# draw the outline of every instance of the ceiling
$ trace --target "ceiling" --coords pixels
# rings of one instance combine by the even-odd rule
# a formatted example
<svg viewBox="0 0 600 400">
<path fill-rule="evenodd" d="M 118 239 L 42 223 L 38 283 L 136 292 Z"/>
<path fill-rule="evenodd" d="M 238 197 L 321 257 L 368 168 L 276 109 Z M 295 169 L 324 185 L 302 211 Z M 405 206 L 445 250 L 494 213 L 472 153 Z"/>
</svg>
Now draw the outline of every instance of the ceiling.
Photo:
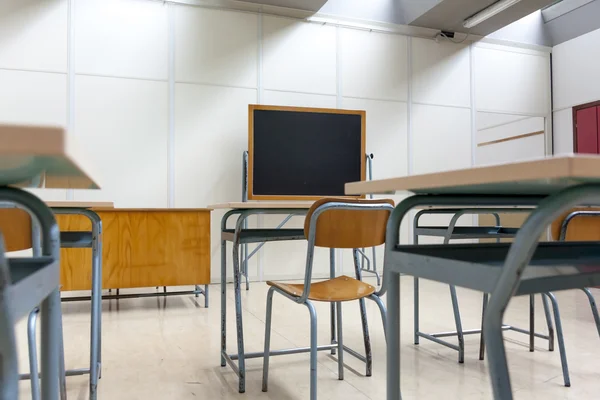
<svg viewBox="0 0 600 400">
<path fill-rule="evenodd" d="M 466 32 L 462 25 L 464 20 L 495 2 L 497 0 L 246 0 L 245 1 L 255 3 L 297 9 L 345 17 L 379 21 L 397 24 L 408 25 L 458 32 Z M 555 1 L 556 0 L 523 0 L 506 10 L 471 29 L 468 33 L 485 36 Z"/>
<path fill-rule="evenodd" d="M 485 36 L 526 16 L 554 2 L 556 0 L 522 0 L 509 8 L 468 30 L 463 27 L 464 20 L 496 2 L 496 0 L 443 0 L 424 13 L 413 20 L 407 22 L 408 24 L 416 26 L 438 29 L 455 32 L 462 32 Z M 409 4 L 414 2 L 414 0 L 397 0 L 401 2 Z"/>
<path fill-rule="evenodd" d="M 337 17 L 359 20 L 380 22 L 406 25 L 486 36 L 490 35 L 499 39 L 548 46 L 555 45 L 600 27 L 600 20 L 597 16 L 600 9 L 600 0 L 564 0 L 557 5 L 563 8 L 573 6 L 564 14 L 546 22 L 539 13 L 531 14 L 557 1 L 555 0 L 522 0 L 509 8 L 468 30 L 463 27 L 464 20 L 496 2 L 498 0 L 242 0 L 251 3 L 282 7 Z"/>
</svg>

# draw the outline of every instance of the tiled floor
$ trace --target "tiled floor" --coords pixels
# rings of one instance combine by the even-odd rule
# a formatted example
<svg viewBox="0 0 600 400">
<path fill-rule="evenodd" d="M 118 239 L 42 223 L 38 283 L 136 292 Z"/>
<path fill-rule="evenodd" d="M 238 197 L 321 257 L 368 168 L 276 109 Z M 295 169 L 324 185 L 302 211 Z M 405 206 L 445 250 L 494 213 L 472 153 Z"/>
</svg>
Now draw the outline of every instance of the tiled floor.
<svg viewBox="0 0 600 400">
<path fill-rule="evenodd" d="M 105 301 L 103 305 L 103 365 L 98 398 L 111 400 L 124 399 L 307 399 L 309 388 L 309 356 L 305 354 L 272 358 L 268 393 L 261 393 L 262 359 L 248 360 L 247 393 L 238 395 L 236 377 L 230 368 L 220 368 L 220 302 L 218 285 L 211 286 L 211 307 L 203 308 L 203 299 L 190 296 L 163 298 L 146 298 Z M 528 352 L 526 335 L 506 333 L 513 390 L 517 399 L 527 400 L 544 399 L 600 399 L 600 342 L 584 293 L 577 291 L 557 293 L 563 318 L 572 388 L 563 387 L 558 351 L 548 352 L 546 342 L 538 338 L 535 353 Z M 491 392 L 486 363 L 478 360 L 478 334 L 466 338 L 466 359 L 464 364 L 457 364 L 457 352 L 424 340 L 416 347 L 412 342 L 412 278 L 402 277 L 402 387 L 404 399 L 491 399 Z M 318 393 L 320 399 L 385 399 L 385 344 L 380 316 L 374 303 L 367 302 L 374 357 L 373 377 L 364 377 L 364 364 L 348 355 L 344 358 L 348 367 L 344 381 L 337 380 L 337 364 L 332 356 L 324 352 L 319 353 L 318 376 Z M 276 294 L 274 301 L 272 348 L 278 348 L 309 345 L 309 322 L 307 309 Z M 86 367 L 89 344 L 89 302 L 63 304 L 67 368 Z M 448 288 L 437 283 L 422 282 L 421 329 L 429 332 L 454 330 Z M 264 283 L 253 283 L 249 292 L 243 292 L 246 351 L 261 350 L 263 345 L 266 287 Z M 344 305 L 344 339 L 346 344 L 362 352 L 362 338 L 357 302 Z M 478 327 L 482 295 L 466 290 L 458 290 L 465 329 Z M 523 327 L 528 327 L 528 298 L 515 298 L 510 306 L 504 322 Z M 87 399 L 87 376 L 67 378 L 69 399 Z M 329 336 L 329 305 L 317 304 L 320 342 L 327 343 Z M 233 291 L 228 285 L 228 343 L 230 352 L 234 352 Z M 18 325 L 21 370 L 26 370 L 25 320 Z M 536 327 L 545 332 L 541 301 L 537 299 Z M 29 398 L 28 382 L 22 382 L 21 399 Z"/>
</svg>

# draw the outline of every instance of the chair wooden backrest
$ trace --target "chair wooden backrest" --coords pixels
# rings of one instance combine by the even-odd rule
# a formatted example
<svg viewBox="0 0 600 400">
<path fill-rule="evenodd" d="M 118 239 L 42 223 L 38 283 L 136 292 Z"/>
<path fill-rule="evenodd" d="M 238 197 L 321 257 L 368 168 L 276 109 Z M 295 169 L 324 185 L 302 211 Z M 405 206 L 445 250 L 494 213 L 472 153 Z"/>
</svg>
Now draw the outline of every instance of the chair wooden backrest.
<svg viewBox="0 0 600 400">
<path fill-rule="evenodd" d="M 600 216 L 589 217 L 591 216 L 580 215 L 573 218 L 569 221 L 566 232 L 565 240 L 572 241 L 600 241 Z M 564 222 L 568 215 L 575 211 L 591 211 L 600 213 L 600 208 L 584 207 L 572 209 L 562 215 L 552 223 L 551 230 L 552 240 L 560 240 L 560 234 L 563 222 Z"/>
<path fill-rule="evenodd" d="M 30 215 L 24 210 L 16 208 L 0 208 L 0 232 L 2 232 L 5 242 L 5 251 L 10 252 L 23 250 L 32 248 L 32 223 Z"/>
<path fill-rule="evenodd" d="M 317 220 L 315 238 L 315 246 L 331 248 L 363 248 L 381 245 L 385 242 L 387 222 L 391 211 L 387 209 L 346 210 L 333 208 L 325 211 L 320 214 Z M 304 226 L 304 234 L 308 239 L 311 218 L 316 209 L 328 203 L 383 205 L 389 204 L 394 207 L 394 201 L 390 199 L 347 199 L 326 198 L 316 201 L 307 213 Z"/>
</svg>

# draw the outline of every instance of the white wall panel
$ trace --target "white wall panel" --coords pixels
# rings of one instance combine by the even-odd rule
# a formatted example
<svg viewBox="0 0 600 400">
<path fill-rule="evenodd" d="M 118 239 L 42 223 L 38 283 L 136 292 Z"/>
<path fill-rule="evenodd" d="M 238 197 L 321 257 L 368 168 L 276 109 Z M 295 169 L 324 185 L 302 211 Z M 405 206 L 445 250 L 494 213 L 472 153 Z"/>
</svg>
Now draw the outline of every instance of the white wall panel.
<svg viewBox="0 0 600 400">
<path fill-rule="evenodd" d="M 258 16 L 256 14 L 232 12 L 185 6 L 175 6 L 175 81 L 206 83 L 222 85 L 249 87 L 256 87 L 257 83 Z"/>
<path fill-rule="evenodd" d="M 66 74 L 0 70 L 0 122 L 31 124 L 48 124 L 66 126 L 67 120 L 67 79 Z"/>
<path fill-rule="evenodd" d="M 263 21 L 263 84 L 265 89 L 283 90 L 323 94 L 336 94 L 336 28 L 328 25 L 300 22 L 292 19 L 264 16 Z"/>
<path fill-rule="evenodd" d="M 23 69 L 49 71 L 66 72 L 67 66 L 67 0 L 1 0 L 0 5 L 0 68 Z"/>
<path fill-rule="evenodd" d="M 167 83 L 163 82 L 84 76 L 77 76 L 75 83 L 75 132 L 83 149 L 101 174 L 102 190 L 75 190 L 74 200 L 97 200 L 114 201 L 116 207 L 167 207 L 167 151 L 168 129 L 168 96 Z"/>
<path fill-rule="evenodd" d="M 272 105 L 306 107 L 329 108 L 336 108 L 337 97 L 332 95 L 322 95 L 288 92 L 265 90 L 263 93 L 262 104 Z"/>
<path fill-rule="evenodd" d="M 445 42 L 436 43 L 434 40 L 413 38 L 412 43 L 412 100 L 416 103 L 436 104 L 443 105 L 470 107 L 470 58 L 468 46 Z"/>
<path fill-rule="evenodd" d="M 573 114 L 572 108 L 562 110 L 553 113 L 554 118 L 553 121 L 553 140 L 554 154 L 560 154 L 571 153 L 574 151 L 573 134 Z"/>
<path fill-rule="evenodd" d="M 376 99 L 406 101 L 408 97 L 407 70 L 407 37 L 398 35 L 386 34 L 353 29 L 340 28 L 340 47 L 342 71 L 342 96 L 359 97 Z"/>
<path fill-rule="evenodd" d="M 75 69 L 77 73 L 155 79 L 168 79 L 168 29 L 167 6 L 161 2 L 138 0 L 80 0 L 75 3 L 74 40 Z"/>
<path fill-rule="evenodd" d="M 412 108 L 413 113 L 412 117 L 413 169 L 414 174 L 426 173 L 471 167 L 471 130 L 470 109 L 464 109 L 414 104 Z"/>
<path fill-rule="evenodd" d="M 408 171 L 407 156 L 408 152 L 407 133 L 407 104 L 403 102 L 394 102 L 348 98 L 344 98 L 342 102 L 343 108 L 349 109 L 366 110 L 366 152 L 374 154 L 373 165 L 373 179 L 381 179 L 407 175 Z"/>
<path fill-rule="evenodd" d="M 205 207 L 211 204 L 241 200 L 242 168 L 242 152 L 247 149 L 248 137 L 248 104 L 256 102 L 256 90 L 188 84 L 176 84 L 175 99 L 175 207 Z M 224 212 L 215 210 L 212 214 L 212 241 L 211 250 L 213 279 L 220 276 L 220 221 Z M 256 275 L 256 264 L 252 262 L 251 275 Z M 233 217 L 231 223 L 236 222 Z"/>
<path fill-rule="evenodd" d="M 594 31 L 558 45 L 553 48 L 553 84 L 554 108 L 559 109 L 587 103 L 593 101 L 600 100 L 600 80 L 597 73 L 600 69 L 600 29 Z"/>
<path fill-rule="evenodd" d="M 529 117 L 521 115 L 510 114 L 506 114 L 483 112 L 477 112 L 476 121 L 476 126 L 477 130 L 481 130 L 489 128 L 495 126 L 506 124 L 519 120 L 529 118 Z"/>
<path fill-rule="evenodd" d="M 67 79 L 65 74 L 0 70 L 0 119 L 0 123 L 37 124 L 45 124 L 67 126 Z M 60 189 L 35 189 L 31 191 L 44 200 L 66 200 L 66 190 Z"/>
<path fill-rule="evenodd" d="M 547 55 L 542 56 L 475 46 L 474 52 L 475 96 L 477 109 L 485 111 L 500 111 L 516 113 L 539 114 L 548 113 L 550 91 L 549 82 L 549 59 Z"/>
</svg>

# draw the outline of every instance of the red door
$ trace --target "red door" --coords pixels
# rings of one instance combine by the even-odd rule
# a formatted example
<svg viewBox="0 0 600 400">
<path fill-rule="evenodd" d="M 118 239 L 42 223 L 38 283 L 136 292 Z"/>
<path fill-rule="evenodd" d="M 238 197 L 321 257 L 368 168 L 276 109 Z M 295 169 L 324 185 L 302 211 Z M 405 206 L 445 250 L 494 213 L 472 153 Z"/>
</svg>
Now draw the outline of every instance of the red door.
<svg viewBox="0 0 600 400">
<path fill-rule="evenodd" d="M 595 154 L 599 154 L 599 142 L 598 138 L 599 134 L 598 129 L 598 121 L 600 118 L 600 107 L 596 106 L 594 106 L 587 108 L 576 110 L 576 144 L 575 153 Z"/>
</svg>

